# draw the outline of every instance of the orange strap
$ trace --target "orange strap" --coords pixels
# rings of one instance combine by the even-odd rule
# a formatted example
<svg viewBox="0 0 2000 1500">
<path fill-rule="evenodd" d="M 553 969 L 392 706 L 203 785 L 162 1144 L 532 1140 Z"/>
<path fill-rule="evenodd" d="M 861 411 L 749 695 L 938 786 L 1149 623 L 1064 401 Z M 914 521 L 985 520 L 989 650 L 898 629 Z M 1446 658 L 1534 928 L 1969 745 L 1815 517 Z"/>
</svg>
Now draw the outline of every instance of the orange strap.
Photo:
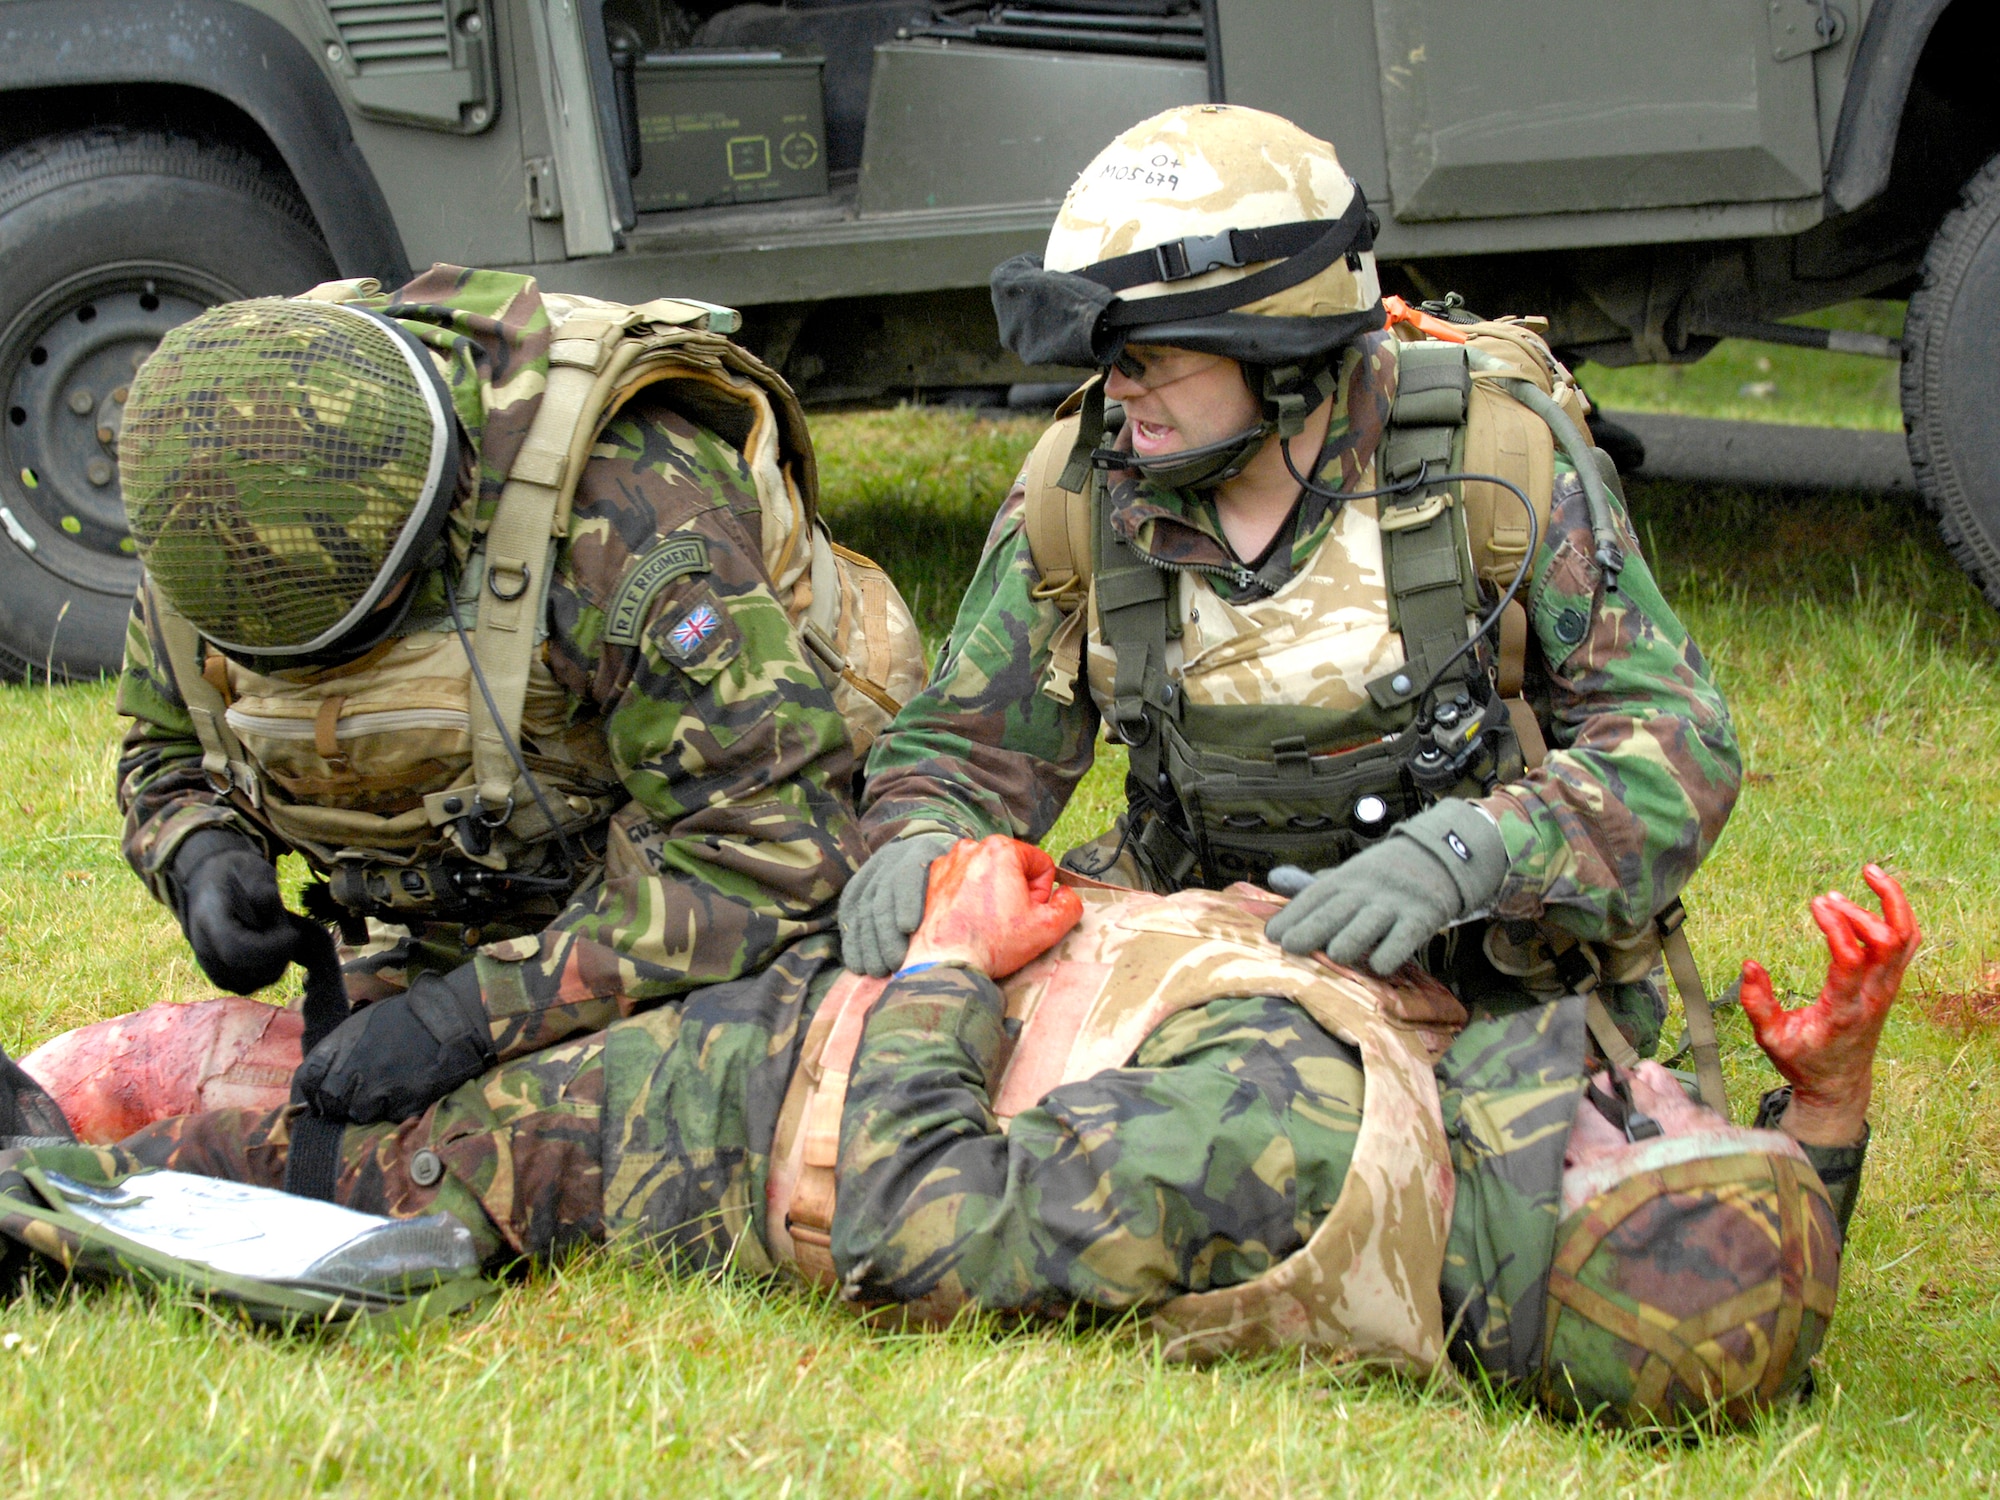
<svg viewBox="0 0 2000 1500">
<path fill-rule="evenodd" d="M 1400 323 L 1415 327 L 1430 338 L 1458 344 L 1467 343 L 1467 333 L 1461 328 L 1410 306 L 1401 297 L 1389 295 L 1382 298 L 1386 316 L 1386 326 L 1391 328 Z"/>
</svg>

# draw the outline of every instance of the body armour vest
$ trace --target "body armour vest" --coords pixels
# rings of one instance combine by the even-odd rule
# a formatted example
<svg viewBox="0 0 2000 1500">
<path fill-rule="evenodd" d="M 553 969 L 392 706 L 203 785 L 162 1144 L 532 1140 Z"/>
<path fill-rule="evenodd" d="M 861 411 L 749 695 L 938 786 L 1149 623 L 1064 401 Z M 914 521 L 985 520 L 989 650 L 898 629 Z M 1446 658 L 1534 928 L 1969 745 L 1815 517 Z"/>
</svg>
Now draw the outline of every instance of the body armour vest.
<svg viewBox="0 0 2000 1500">
<path fill-rule="evenodd" d="M 1432 1065 L 1466 1015 L 1448 991 L 1419 975 L 1367 981 L 1348 969 L 1284 954 L 1262 936 L 1276 904 L 1248 886 L 1159 896 L 1106 888 L 1065 873 L 1060 877 L 1084 896 L 1084 918 L 1059 944 L 1003 983 L 1009 1027 L 1020 1022 L 1019 1039 L 988 1091 L 1003 1128 L 1056 1087 L 1125 1065 L 1144 1039 L 1170 1016 L 1229 995 L 1272 995 L 1292 1000 L 1361 1055 L 1365 1082 L 1361 1124 L 1343 1191 L 1304 1245 L 1249 1282 L 1176 1297 L 1152 1311 L 1149 1325 L 1176 1358 L 1297 1349 L 1331 1361 L 1365 1360 L 1420 1372 L 1432 1368 L 1446 1350 L 1439 1287 L 1455 1186 Z M 819 1286 L 837 1283 L 829 1251 L 841 1115 L 867 1012 L 886 982 L 849 974 L 842 976 L 816 1013 L 779 1118 L 767 1195 L 766 1237 L 773 1260 Z M 956 1309 L 925 1304 L 918 1311 L 942 1320 Z"/>
<path fill-rule="evenodd" d="M 1422 340 L 1394 344 L 1397 383 L 1388 423 L 1359 489 L 1409 482 L 1406 492 L 1343 503 L 1318 548 L 1274 593 L 1233 601 L 1209 570 L 1152 557 L 1112 526 L 1113 494 L 1102 473 L 1075 495 L 1055 476 L 1074 436 L 1066 422 L 1050 430 L 1024 470 L 1027 535 L 1047 593 L 1071 615 L 1058 635 L 1044 692 L 1073 693 L 1077 656 L 1107 730 L 1131 751 L 1127 826 L 1119 843 L 1154 890 L 1263 880 L 1278 863 L 1320 870 L 1340 863 L 1439 796 L 1478 796 L 1540 761 L 1545 740 L 1521 691 L 1528 623 L 1519 598 L 1501 612 L 1491 637 L 1460 650 L 1526 561 L 1532 536 L 1547 525 L 1555 443 L 1541 419 L 1490 382 L 1474 378 L 1465 344 Z M 1565 396 L 1574 388 L 1535 335 L 1512 323 L 1482 325 L 1477 347 L 1503 350 L 1511 373 Z M 1506 477 L 1528 497 L 1534 516 L 1503 486 L 1450 476 L 1468 473 Z"/>
</svg>

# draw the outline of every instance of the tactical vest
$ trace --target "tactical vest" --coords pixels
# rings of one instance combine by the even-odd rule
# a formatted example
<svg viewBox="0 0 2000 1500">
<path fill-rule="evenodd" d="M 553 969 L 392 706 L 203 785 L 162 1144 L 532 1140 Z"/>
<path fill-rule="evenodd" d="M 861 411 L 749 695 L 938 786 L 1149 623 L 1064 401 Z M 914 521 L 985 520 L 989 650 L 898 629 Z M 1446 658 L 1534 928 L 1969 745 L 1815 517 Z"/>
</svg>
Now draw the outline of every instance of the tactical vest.
<svg viewBox="0 0 2000 1500">
<path fill-rule="evenodd" d="M 328 876 L 336 905 L 359 915 L 456 917 L 500 907 L 558 906 L 595 860 L 586 837 L 627 800 L 597 719 L 569 722 L 570 700 L 545 663 L 547 589 L 581 472 L 604 425 L 642 390 L 719 434 L 741 452 L 758 495 L 765 568 L 811 655 L 820 663 L 859 756 L 925 678 L 921 638 L 909 609 L 884 570 L 833 542 L 817 514 L 816 465 L 802 410 L 783 378 L 714 330 L 735 325 L 728 310 L 664 299 L 633 308 L 580 296 L 543 294 L 554 327 L 546 389 L 493 516 L 462 575 L 459 599 L 499 720 L 475 686 L 463 642 L 446 618 L 410 620 L 405 631 L 356 661 L 335 668 L 263 673 L 221 656 L 155 593 L 148 593 L 161 640 L 200 741 L 209 782 Z M 696 552 L 664 537 L 635 567 L 608 608 L 607 641 L 641 616 L 653 589 L 690 570 Z M 335 303 L 374 292 L 372 281 L 330 282 L 303 295 Z M 554 821 L 518 774 L 506 742 L 517 741 Z M 582 868 L 562 868 L 555 849 L 564 840 L 582 851 Z"/>
<path fill-rule="evenodd" d="M 1179 1359 L 1295 1348 L 1332 1361 L 1365 1360 L 1420 1372 L 1435 1366 L 1446 1350 L 1439 1287 L 1455 1184 L 1432 1066 L 1466 1016 L 1452 995 L 1420 976 L 1370 982 L 1330 964 L 1287 956 L 1263 938 L 1264 923 L 1277 908 L 1266 893 L 1247 886 L 1160 896 L 1117 890 L 1062 873 L 1084 898 L 1084 917 L 1062 942 L 1003 983 L 1007 1017 L 1022 1029 L 988 1092 L 1002 1129 L 1055 1088 L 1126 1064 L 1147 1036 L 1173 1015 L 1231 995 L 1271 995 L 1291 1000 L 1362 1055 L 1365 1083 L 1361 1122 L 1343 1191 L 1303 1246 L 1247 1283 L 1177 1297 L 1151 1312 L 1150 1325 Z M 849 973 L 837 981 L 813 1019 L 780 1114 L 767 1193 L 766 1240 L 774 1261 L 817 1286 L 837 1284 L 829 1251 L 842 1108 L 866 1016 L 885 983 Z M 918 1315 L 947 1320 L 955 1307 L 917 1304 Z"/>
<path fill-rule="evenodd" d="M 1083 494 L 1063 490 L 1060 477 L 1075 437 L 1075 420 L 1058 421 L 1024 468 L 1026 536 L 1047 596 L 1065 613 L 1041 690 L 1068 703 L 1081 668 L 1110 735 L 1129 747 L 1129 838 L 1150 881 L 1166 888 L 1262 879 L 1281 862 L 1316 870 L 1338 864 L 1440 795 L 1476 796 L 1540 761 L 1546 744 L 1521 690 L 1528 620 L 1520 599 L 1502 613 L 1498 642 L 1446 664 L 1526 558 L 1532 526 L 1517 497 L 1492 482 L 1423 483 L 1406 494 L 1346 502 L 1317 551 L 1275 594 L 1238 604 L 1228 601 L 1205 573 L 1146 557 L 1112 529 L 1107 483 L 1097 474 Z M 1368 489 L 1429 473 L 1495 473 L 1519 486 L 1536 507 L 1533 530 L 1546 531 L 1555 446 L 1545 422 L 1470 367 L 1466 343 L 1435 340 L 1399 324 L 1398 387 Z M 1510 321 L 1468 326 L 1468 341 L 1582 414 L 1568 375 L 1526 325 Z M 1441 669 L 1432 725 L 1416 727 L 1418 696 Z"/>
</svg>

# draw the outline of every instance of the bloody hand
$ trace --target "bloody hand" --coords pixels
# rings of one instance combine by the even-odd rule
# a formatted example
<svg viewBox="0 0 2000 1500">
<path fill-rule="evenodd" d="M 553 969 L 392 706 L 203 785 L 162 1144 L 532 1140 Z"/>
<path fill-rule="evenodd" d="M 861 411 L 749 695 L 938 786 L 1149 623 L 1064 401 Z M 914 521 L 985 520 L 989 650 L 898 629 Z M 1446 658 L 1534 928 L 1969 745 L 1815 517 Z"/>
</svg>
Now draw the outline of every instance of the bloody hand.
<svg viewBox="0 0 2000 1500">
<path fill-rule="evenodd" d="M 1797 1138 L 1816 1144 L 1845 1145 L 1861 1137 L 1872 1087 L 1872 1062 L 1886 1016 L 1921 938 L 1908 902 L 1899 885 L 1875 864 L 1864 866 L 1864 878 L 1882 901 L 1880 918 L 1835 892 L 1812 902 L 1813 917 L 1825 935 L 1831 957 L 1825 986 L 1812 1006 L 1787 1011 L 1775 999 L 1768 973 L 1752 960 L 1742 967 L 1741 1002 L 1760 1046 L 1793 1088 L 1793 1102 L 1784 1127 Z"/>
<path fill-rule="evenodd" d="M 1074 890 L 1055 884 L 1055 862 L 1041 849 L 1001 835 L 978 841 L 962 840 L 930 864 L 923 920 L 911 939 L 905 965 L 944 961 L 959 962 L 997 979 L 1007 976 L 1050 948 L 1080 920 L 1083 904 Z"/>
</svg>

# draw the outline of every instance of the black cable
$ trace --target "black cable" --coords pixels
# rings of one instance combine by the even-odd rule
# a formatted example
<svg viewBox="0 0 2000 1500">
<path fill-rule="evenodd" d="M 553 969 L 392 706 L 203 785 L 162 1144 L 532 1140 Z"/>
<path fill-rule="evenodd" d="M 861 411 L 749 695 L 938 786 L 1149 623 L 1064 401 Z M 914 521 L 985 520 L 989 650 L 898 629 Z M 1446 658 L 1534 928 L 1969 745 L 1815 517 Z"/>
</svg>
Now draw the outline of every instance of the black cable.
<svg viewBox="0 0 2000 1500">
<path fill-rule="evenodd" d="M 1519 500 L 1528 518 L 1529 537 L 1523 558 L 1506 590 L 1475 631 L 1437 668 L 1416 695 L 1418 730 L 1429 729 L 1428 699 L 1447 671 L 1497 625 L 1504 610 L 1517 596 L 1527 578 L 1539 545 L 1539 519 L 1525 492 L 1511 481 L 1494 474 L 1458 472 L 1429 476 L 1427 461 L 1409 481 L 1369 491 L 1345 492 L 1318 486 L 1299 472 L 1289 451 L 1289 439 L 1280 439 L 1281 452 L 1289 472 L 1308 491 L 1338 501 L 1409 492 L 1425 485 L 1464 481 L 1487 482 L 1503 486 Z"/>
<path fill-rule="evenodd" d="M 445 586 L 447 610 L 491 719 L 509 755 L 536 804 L 553 831 L 569 868 L 575 870 L 581 868 L 581 861 L 554 813 L 539 783 L 528 767 L 518 743 L 504 721 L 477 657 L 473 642 L 462 620 L 458 602 L 458 580 L 447 567 L 441 570 Z"/>
</svg>

